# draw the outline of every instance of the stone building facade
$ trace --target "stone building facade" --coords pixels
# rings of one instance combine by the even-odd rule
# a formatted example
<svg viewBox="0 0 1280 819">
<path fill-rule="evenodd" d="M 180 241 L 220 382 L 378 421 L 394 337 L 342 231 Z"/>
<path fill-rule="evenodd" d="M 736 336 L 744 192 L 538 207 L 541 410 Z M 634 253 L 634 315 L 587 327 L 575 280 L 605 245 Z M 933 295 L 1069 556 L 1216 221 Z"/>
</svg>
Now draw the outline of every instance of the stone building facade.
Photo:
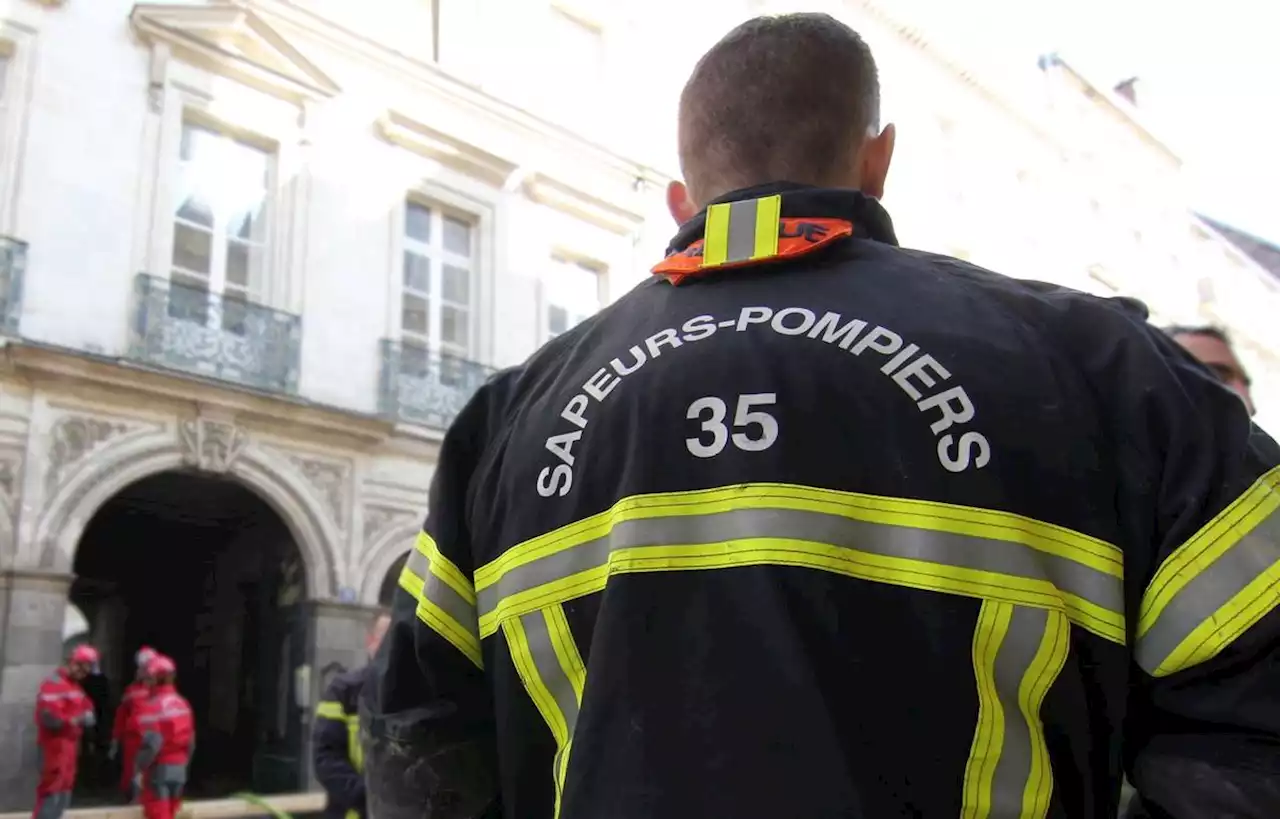
<svg viewBox="0 0 1280 819">
<path fill-rule="evenodd" d="M 194 614 L 180 668 L 230 742 L 270 735 L 244 787 L 305 787 L 308 708 L 328 673 L 361 662 L 363 627 L 418 531 L 442 430 L 491 369 L 512 364 L 641 281 L 672 231 L 661 191 L 674 174 L 673 99 L 700 49 L 743 17 L 796 4 L 755 0 L 604 2 L 557 0 L 226 0 L 134 4 L 127 0 L 16 0 L 0 5 L 0 701 L 0 799 L 30 805 L 36 759 L 31 714 L 37 685 L 59 661 L 68 598 L 78 602 L 106 656 L 109 703 L 128 673 L 128 652 L 150 633 L 126 611 L 174 590 L 215 612 Z M 902 134 L 887 201 L 904 243 L 968 258 L 1003 272 L 1146 298 L 1161 319 L 1214 319 L 1234 329 L 1255 372 L 1263 417 L 1280 418 L 1276 283 L 1185 209 L 1176 194 L 1177 158 L 1141 127 L 1134 112 L 1060 61 L 1046 63 L 1029 98 L 1007 90 L 874 0 L 832 0 L 825 5 L 865 32 L 882 64 L 887 116 Z M 681 47 L 652 56 L 680 18 Z M 175 560 L 212 542 L 198 571 Z"/>
</svg>

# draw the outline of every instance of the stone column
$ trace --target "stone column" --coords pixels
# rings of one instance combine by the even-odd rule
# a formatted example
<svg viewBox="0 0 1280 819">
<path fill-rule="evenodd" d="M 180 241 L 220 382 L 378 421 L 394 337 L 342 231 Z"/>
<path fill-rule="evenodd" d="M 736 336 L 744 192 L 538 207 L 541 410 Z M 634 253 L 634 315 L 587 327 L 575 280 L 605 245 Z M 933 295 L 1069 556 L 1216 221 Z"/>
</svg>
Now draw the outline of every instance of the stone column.
<svg viewBox="0 0 1280 819">
<path fill-rule="evenodd" d="M 73 578 L 69 575 L 17 570 L 0 572 L 0 733 L 0 810 L 27 810 L 33 805 L 39 766 L 34 711 L 39 684 L 61 663 L 63 650 L 62 633 L 68 591 Z"/>
<path fill-rule="evenodd" d="M 377 609 L 354 604 L 331 601 L 311 601 L 309 605 L 312 637 L 308 659 L 311 670 L 311 712 L 319 700 L 325 683 L 339 666 L 348 671 L 368 663 L 365 647 L 365 636 Z M 306 747 L 307 759 L 310 759 L 310 732 L 312 713 L 307 713 Z M 308 788 L 316 787 L 314 772 L 308 764 L 305 779 Z"/>
</svg>

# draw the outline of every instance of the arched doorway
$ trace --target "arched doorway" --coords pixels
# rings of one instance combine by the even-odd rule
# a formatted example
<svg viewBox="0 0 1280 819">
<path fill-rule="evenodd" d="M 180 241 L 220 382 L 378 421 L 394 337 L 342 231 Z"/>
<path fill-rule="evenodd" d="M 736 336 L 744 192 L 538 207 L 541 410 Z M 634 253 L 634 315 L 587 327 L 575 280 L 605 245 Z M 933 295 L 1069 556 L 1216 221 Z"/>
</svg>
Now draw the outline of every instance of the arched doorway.
<svg viewBox="0 0 1280 819">
<path fill-rule="evenodd" d="M 378 605 L 384 608 L 390 607 L 395 591 L 399 586 L 399 578 L 410 554 L 407 551 L 393 562 L 385 575 L 380 586 L 378 598 Z"/>
<path fill-rule="evenodd" d="M 187 790 L 190 797 L 223 796 L 242 789 L 265 793 L 300 789 L 302 781 L 303 718 L 294 693 L 295 670 L 306 662 L 306 566 L 287 525 L 271 506 L 237 480 L 170 470 L 134 482 L 102 505 L 88 524 L 76 550 L 70 602 L 85 614 L 90 636 L 103 653 L 103 675 L 94 694 L 100 717 L 95 747 L 105 748 L 110 739 L 114 707 L 134 671 L 132 657 L 139 647 L 146 644 L 174 658 L 179 672 L 179 686 L 196 713 L 198 744 Z M 87 798 L 110 795 L 119 770 L 91 752 L 76 787 Z"/>
</svg>

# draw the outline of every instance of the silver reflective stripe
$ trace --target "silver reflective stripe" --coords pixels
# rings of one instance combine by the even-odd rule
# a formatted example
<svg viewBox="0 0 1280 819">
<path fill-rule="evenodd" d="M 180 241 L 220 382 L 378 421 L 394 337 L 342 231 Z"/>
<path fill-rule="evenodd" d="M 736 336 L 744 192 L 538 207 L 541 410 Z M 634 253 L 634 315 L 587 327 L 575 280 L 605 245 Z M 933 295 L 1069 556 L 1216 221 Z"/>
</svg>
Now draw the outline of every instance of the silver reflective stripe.
<svg viewBox="0 0 1280 819">
<path fill-rule="evenodd" d="M 451 587 L 430 570 L 429 559 L 420 549 L 415 548 L 410 553 L 404 568 L 423 580 L 422 600 L 431 602 L 479 640 L 478 617 L 475 606 L 462 597 Z"/>
<path fill-rule="evenodd" d="M 745 200 L 730 203 L 727 236 L 727 250 L 726 263 L 745 261 L 750 260 L 754 257 L 758 199 Z"/>
<path fill-rule="evenodd" d="M 40 700 L 55 701 L 70 699 L 77 700 L 85 696 L 82 692 L 76 691 L 61 692 L 43 693 L 39 695 Z"/>
<path fill-rule="evenodd" d="M 579 711 L 578 701 L 572 683 L 564 671 L 557 657 L 544 611 L 535 611 L 519 618 L 524 629 L 530 653 L 539 676 L 554 700 L 564 718 L 568 731 L 567 740 L 572 739 Z"/>
<path fill-rule="evenodd" d="M 1155 675 L 1161 667 L 1201 625 L 1211 620 L 1219 611 L 1280 559 L 1280 512 L 1273 512 L 1206 568 L 1202 570 L 1170 600 L 1151 626 L 1139 636 L 1135 652 L 1137 662 L 1147 673 Z M 1280 600 L 1280 596 L 1272 589 L 1272 609 Z M 1206 643 L 1214 635 L 1205 635 Z M 1163 670 L 1167 674 L 1178 668 Z"/>
<path fill-rule="evenodd" d="M 745 509 L 718 513 L 629 520 L 616 524 L 607 535 L 527 563 L 501 575 L 497 582 L 478 591 L 478 607 L 481 618 L 493 611 L 503 599 L 569 576 L 606 565 L 612 552 L 635 547 L 688 545 L 725 542 L 753 538 L 795 539 L 816 542 L 859 552 L 1051 582 L 1057 588 L 1122 616 L 1124 609 L 1123 579 L 1068 559 L 1042 552 L 1023 544 L 1003 540 L 900 526 L 871 523 L 831 514 L 787 509 Z"/>
<path fill-rule="evenodd" d="M 1047 757 L 1043 760 L 1042 782 L 1032 782 L 1035 754 L 1047 756 L 1039 720 L 1039 702 L 1034 702 L 1036 725 L 1030 724 L 1021 709 L 1022 688 L 1040 683 L 1045 693 L 1061 666 L 1032 668 L 1046 639 L 1065 641 L 1069 639 L 1069 628 L 1052 628 L 1051 618 L 1063 619 L 1062 613 L 1014 605 L 1009 621 L 1008 629 L 997 651 L 994 666 L 994 680 L 1003 714 L 1003 738 L 992 779 L 990 819 L 1024 819 L 1024 801 L 1030 787 L 1037 791 L 1052 783 L 1047 767 Z M 1046 647 L 1050 655 L 1065 656 L 1066 646 L 1051 645 Z M 1045 793 L 1036 800 L 1047 804 L 1049 794 Z M 1038 679 L 1051 674 L 1050 679 Z"/>
</svg>

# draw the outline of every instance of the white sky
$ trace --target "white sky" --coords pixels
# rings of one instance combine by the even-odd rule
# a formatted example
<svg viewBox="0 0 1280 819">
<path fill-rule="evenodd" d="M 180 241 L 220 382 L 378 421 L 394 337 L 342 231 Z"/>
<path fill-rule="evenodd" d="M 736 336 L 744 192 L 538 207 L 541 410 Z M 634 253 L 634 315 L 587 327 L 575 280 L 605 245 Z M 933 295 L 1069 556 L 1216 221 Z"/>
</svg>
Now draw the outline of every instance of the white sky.
<svg viewBox="0 0 1280 819">
<path fill-rule="evenodd" d="M 1112 84 L 1131 75 L 1140 75 L 1139 100 L 1144 120 L 1186 160 L 1186 180 L 1194 208 L 1280 244 L 1280 80 L 1280 50 L 1274 43 L 1280 24 L 1280 3 L 1257 0 L 1216 0 L 1212 3 L 1166 0 L 889 0 L 889 8 L 906 11 L 923 30 L 946 29 L 948 43 L 997 71 L 1034 71 L 1036 56 L 1054 50 L 1100 83 Z"/>
</svg>

